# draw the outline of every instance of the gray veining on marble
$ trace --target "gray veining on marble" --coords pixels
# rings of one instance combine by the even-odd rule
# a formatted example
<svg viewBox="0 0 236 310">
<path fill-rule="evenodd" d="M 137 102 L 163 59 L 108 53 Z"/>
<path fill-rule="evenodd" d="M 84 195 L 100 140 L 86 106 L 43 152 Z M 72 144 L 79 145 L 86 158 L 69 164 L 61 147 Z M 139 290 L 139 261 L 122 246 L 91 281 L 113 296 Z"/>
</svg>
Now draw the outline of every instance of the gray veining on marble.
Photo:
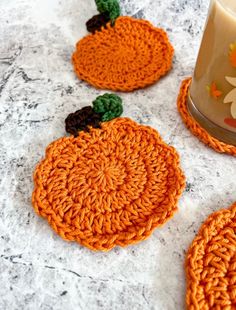
<svg viewBox="0 0 236 310">
<path fill-rule="evenodd" d="M 64 135 L 64 120 L 68 113 L 90 103 L 98 95 L 104 93 L 89 86 L 75 77 L 70 60 L 76 41 L 86 34 L 85 23 L 96 11 L 93 0 L 1 0 L 0 5 L 0 126 L 1 134 L 0 145 L 1 175 L 0 192 L 0 310 L 37 309 L 46 310 L 77 309 L 172 310 L 184 309 L 185 282 L 184 267 L 185 252 L 203 220 L 212 212 L 228 206 L 236 199 L 236 167 L 234 158 L 216 153 L 202 144 L 185 129 L 176 110 L 175 102 L 181 80 L 186 76 L 190 75 L 193 69 L 207 12 L 208 0 L 122 0 L 121 4 L 123 13 L 150 20 L 155 25 L 165 28 L 175 48 L 174 67 L 170 74 L 154 86 L 128 94 L 121 94 L 125 105 L 125 115 L 156 128 L 167 142 L 175 146 L 181 155 L 181 163 L 187 178 L 187 187 L 180 201 L 178 214 L 161 229 L 157 229 L 149 239 L 137 245 L 122 249 L 117 248 L 108 253 L 94 253 L 74 243 L 68 243 L 62 240 L 52 231 L 44 220 L 36 216 L 31 206 L 32 173 L 36 164 L 44 154 L 44 150 L 48 143 Z"/>
</svg>

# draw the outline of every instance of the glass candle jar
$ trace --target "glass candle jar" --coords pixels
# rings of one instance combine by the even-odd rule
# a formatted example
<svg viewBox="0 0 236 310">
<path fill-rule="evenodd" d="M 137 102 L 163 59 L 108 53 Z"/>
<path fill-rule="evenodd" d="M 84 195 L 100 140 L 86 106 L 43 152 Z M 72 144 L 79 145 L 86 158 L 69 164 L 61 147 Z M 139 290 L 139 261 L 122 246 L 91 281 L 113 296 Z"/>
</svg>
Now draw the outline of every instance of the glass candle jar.
<svg viewBox="0 0 236 310">
<path fill-rule="evenodd" d="M 208 17 L 197 61 L 191 85 L 189 90 L 188 103 L 188 110 L 198 123 L 210 133 L 214 137 L 222 141 L 232 145 L 236 145 L 236 0 L 212 0 L 210 6 Z"/>
</svg>

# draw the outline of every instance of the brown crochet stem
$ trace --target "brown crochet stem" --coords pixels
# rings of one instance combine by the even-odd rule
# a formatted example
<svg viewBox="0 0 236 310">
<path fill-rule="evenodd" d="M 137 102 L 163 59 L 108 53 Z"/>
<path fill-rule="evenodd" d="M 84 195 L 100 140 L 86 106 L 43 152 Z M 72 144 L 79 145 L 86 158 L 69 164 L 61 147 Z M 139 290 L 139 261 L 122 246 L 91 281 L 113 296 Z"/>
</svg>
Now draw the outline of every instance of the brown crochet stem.
<svg viewBox="0 0 236 310">
<path fill-rule="evenodd" d="M 86 25 L 88 32 L 95 33 L 96 31 L 100 31 L 102 27 L 105 27 L 106 29 L 106 25 L 110 20 L 110 19 L 109 15 L 105 13 L 102 13 L 94 16 L 86 22 Z"/>
<path fill-rule="evenodd" d="M 67 132 L 75 136 L 75 137 L 78 136 L 78 131 L 84 130 L 85 131 L 89 131 L 89 127 L 87 126 L 91 126 L 95 128 L 100 128 L 101 116 L 93 111 L 93 107 L 87 106 L 73 113 L 69 114 L 65 120 L 65 125 L 66 132 Z"/>
</svg>

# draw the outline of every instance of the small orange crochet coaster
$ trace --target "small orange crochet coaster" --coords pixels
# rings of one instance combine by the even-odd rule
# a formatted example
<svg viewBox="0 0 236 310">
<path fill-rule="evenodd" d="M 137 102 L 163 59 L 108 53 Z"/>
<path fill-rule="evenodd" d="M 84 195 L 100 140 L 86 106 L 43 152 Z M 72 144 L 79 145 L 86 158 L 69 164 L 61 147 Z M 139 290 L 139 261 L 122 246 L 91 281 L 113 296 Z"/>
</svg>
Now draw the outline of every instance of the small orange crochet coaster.
<svg viewBox="0 0 236 310">
<path fill-rule="evenodd" d="M 72 57 L 74 69 L 79 78 L 86 81 L 94 86 L 98 88 L 115 90 L 116 91 L 130 91 L 147 86 L 158 80 L 171 69 L 174 50 L 168 39 L 167 35 L 164 30 L 152 26 L 148 21 L 136 19 L 129 17 L 117 17 L 114 27 L 109 23 L 99 31 L 85 37 L 77 43 L 76 50 Z"/>
<path fill-rule="evenodd" d="M 229 210 L 221 210 L 212 214 L 202 226 L 198 234 L 194 240 L 188 252 L 186 262 L 187 284 L 187 291 L 186 298 L 187 308 L 191 310 L 209 310 L 207 309 L 225 310 L 236 309 L 236 202 Z"/>
<path fill-rule="evenodd" d="M 80 131 L 78 136 L 64 137 L 50 144 L 47 148 L 45 158 L 39 163 L 34 174 L 34 182 L 35 186 L 32 198 L 33 206 L 38 214 L 45 218 L 56 232 L 64 239 L 70 241 L 75 241 L 93 250 L 107 251 L 116 246 L 126 246 L 146 239 L 153 231 L 157 227 L 163 224 L 172 217 L 177 209 L 177 202 L 185 186 L 185 178 L 179 166 L 179 157 L 175 149 L 163 142 L 157 131 L 148 126 L 140 125 L 127 118 L 118 118 L 101 124 L 101 128 L 89 128 L 88 132 Z"/>
<path fill-rule="evenodd" d="M 187 99 L 189 87 L 191 82 L 191 78 L 188 78 L 182 82 L 179 95 L 178 94 L 177 104 L 178 110 L 187 128 L 204 143 L 215 150 L 216 152 L 229 154 L 230 155 L 236 156 L 236 146 L 230 145 L 227 144 L 211 136 L 205 129 L 201 127 L 197 121 L 193 118 L 188 110 L 187 105 Z"/>
</svg>

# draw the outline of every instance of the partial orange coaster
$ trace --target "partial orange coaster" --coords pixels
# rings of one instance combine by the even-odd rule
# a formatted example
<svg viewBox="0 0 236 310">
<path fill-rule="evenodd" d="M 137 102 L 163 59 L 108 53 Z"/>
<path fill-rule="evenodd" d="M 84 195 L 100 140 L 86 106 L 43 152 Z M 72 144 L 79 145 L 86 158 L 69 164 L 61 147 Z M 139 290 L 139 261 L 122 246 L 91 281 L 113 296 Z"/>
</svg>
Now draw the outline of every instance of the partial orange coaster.
<svg viewBox="0 0 236 310">
<path fill-rule="evenodd" d="M 171 69 L 174 50 L 168 39 L 167 35 L 164 30 L 152 26 L 148 21 L 136 19 L 129 17 L 120 17 L 116 19 L 114 28 L 109 22 L 105 28 L 100 31 L 85 37 L 77 43 L 76 50 L 73 55 L 72 59 L 75 71 L 79 78 L 86 81 L 94 86 L 98 88 L 115 90 L 116 91 L 130 91 L 150 85 L 157 81 Z"/>
<path fill-rule="evenodd" d="M 70 241 L 75 241 L 93 250 L 107 251 L 116 246 L 125 246 L 138 242 L 147 238 L 155 228 L 163 224 L 172 217 L 177 209 L 177 202 L 185 186 L 185 178 L 179 166 L 179 156 L 174 148 L 165 144 L 155 130 L 147 126 L 140 125 L 127 118 L 119 118 L 103 123 L 101 129 L 91 128 L 89 132 L 81 131 L 77 137 L 64 137 L 54 142 L 48 146 L 45 157 L 37 167 L 33 177 L 35 186 L 32 198 L 33 205 L 38 214 L 45 218 L 56 232 L 64 239 Z"/>
<path fill-rule="evenodd" d="M 187 308 L 191 310 L 206 310 L 210 309 L 221 310 L 229 310 L 236 309 L 236 202 L 229 210 L 221 210 L 212 214 L 202 226 L 197 236 L 194 240 L 188 252 L 186 262 L 187 284 L 187 294 L 186 296 Z"/>
<path fill-rule="evenodd" d="M 182 82 L 181 88 L 178 96 L 177 105 L 179 112 L 187 128 L 204 143 L 206 144 L 217 152 L 222 153 L 226 153 L 230 155 L 236 156 L 236 146 L 230 145 L 218 140 L 210 135 L 205 129 L 201 127 L 197 121 L 192 117 L 188 110 L 187 105 L 187 99 L 189 87 L 191 82 L 191 78 L 188 78 Z"/>
</svg>

